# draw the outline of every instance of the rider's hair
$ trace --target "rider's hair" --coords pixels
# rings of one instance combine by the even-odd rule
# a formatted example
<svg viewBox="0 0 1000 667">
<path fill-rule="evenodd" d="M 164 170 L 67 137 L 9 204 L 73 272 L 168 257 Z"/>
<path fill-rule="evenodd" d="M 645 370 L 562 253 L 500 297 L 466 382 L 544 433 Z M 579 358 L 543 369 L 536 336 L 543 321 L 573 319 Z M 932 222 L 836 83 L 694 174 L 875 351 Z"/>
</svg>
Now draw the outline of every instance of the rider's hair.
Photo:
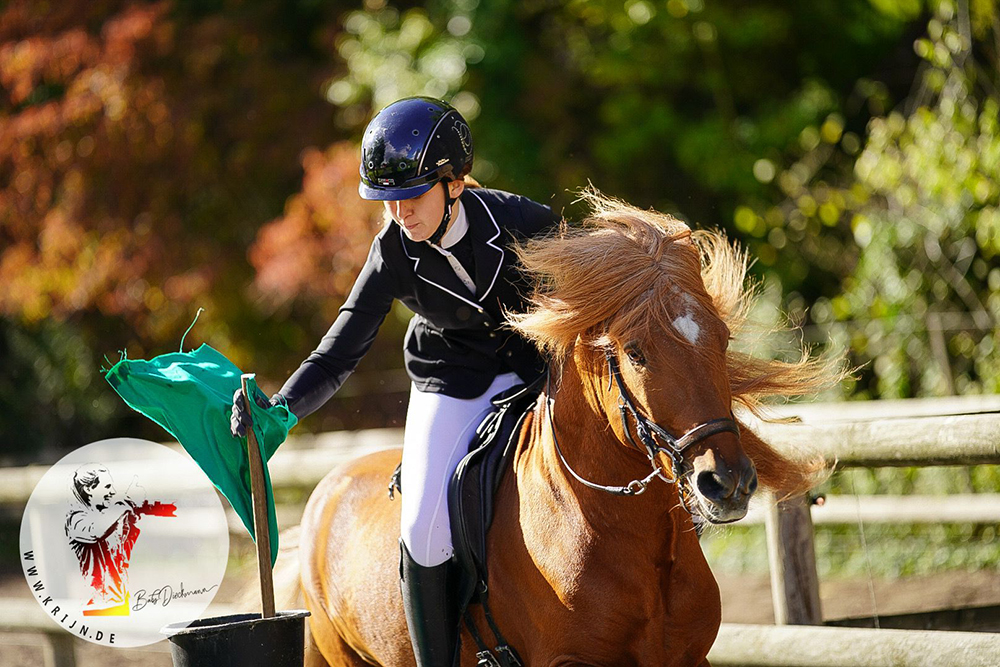
<svg viewBox="0 0 1000 667">
<path fill-rule="evenodd" d="M 73 491 L 76 498 L 82 503 L 89 506 L 93 493 L 94 488 L 98 485 L 101 473 L 106 473 L 110 474 L 107 468 L 102 465 L 90 463 L 79 467 L 75 472 L 73 478 Z"/>
</svg>

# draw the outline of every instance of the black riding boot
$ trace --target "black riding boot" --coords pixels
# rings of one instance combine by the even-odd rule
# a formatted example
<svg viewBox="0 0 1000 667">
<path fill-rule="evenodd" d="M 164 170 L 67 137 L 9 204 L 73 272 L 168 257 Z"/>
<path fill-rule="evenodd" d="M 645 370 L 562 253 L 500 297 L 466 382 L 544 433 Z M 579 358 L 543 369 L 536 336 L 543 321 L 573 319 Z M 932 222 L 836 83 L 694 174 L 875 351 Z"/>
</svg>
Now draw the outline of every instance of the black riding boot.
<svg viewBox="0 0 1000 667">
<path fill-rule="evenodd" d="M 458 619 L 447 592 L 449 562 L 434 567 L 424 567 L 415 562 L 400 538 L 401 557 L 400 570 L 403 605 L 416 660 L 417 667 L 454 667 L 457 644 Z"/>
</svg>

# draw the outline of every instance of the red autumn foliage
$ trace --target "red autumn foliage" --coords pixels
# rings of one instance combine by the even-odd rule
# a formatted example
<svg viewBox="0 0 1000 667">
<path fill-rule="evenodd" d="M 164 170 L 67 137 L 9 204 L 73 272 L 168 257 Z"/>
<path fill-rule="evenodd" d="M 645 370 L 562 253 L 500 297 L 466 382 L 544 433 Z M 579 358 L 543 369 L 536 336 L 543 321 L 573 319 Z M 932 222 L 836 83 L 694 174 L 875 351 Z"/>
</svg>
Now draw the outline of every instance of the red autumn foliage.
<svg viewBox="0 0 1000 667">
<path fill-rule="evenodd" d="M 329 34 L 336 29 L 340 8 L 331 7 L 321 22 L 308 29 L 330 47 L 324 52 L 276 28 L 280 9 L 265 3 L 243 3 L 237 13 L 201 12 L 177 0 L 146 4 L 68 0 L 43 8 L 28 0 L 14 0 L 0 12 L 0 315 L 27 323 L 91 313 L 123 323 L 133 336 L 157 345 L 174 340 L 198 306 L 207 306 L 209 325 L 200 329 L 218 344 L 240 344 L 240 334 L 228 333 L 231 321 L 259 317 L 244 288 L 254 280 L 247 254 L 258 230 L 300 185 L 300 161 L 307 171 L 304 191 L 287 202 L 286 215 L 267 227 L 254 250 L 254 263 L 262 272 L 255 290 L 273 304 L 288 299 L 301 288 L 301 298 L 340 303 L 367 244 L 374 219 L 357 197 L 348 146 L 316 151 L 336 138 L 330 107 L 319 91 L 336 66 Z"/>
<path fill-rule="evenodd" d="M 382 223 L 382 206 L 358 197 L 359 167 L 358 147 L 350 142 L 340 142 L 323 151 L 310 148 L 305 151 L 302 158 L 304 173 L 302 191 L 288 200 L 284 216 L 262 227 L 248 257 L 256 270 L 254 287 L 270 304 L 280 304 L 301 298 L 318 301 L 324 314 L 332 320 L 342 299 L 331 299 L 330 295 L 344 295 L 349 291 L 358 272 L 365 260 L 373 235 Z"/>
<path fill-rule="evenodd" d="M 0 124 L 0 238 L 4 240 L 0 263 L 0 311 L 32 321 L 51 315 L 62 316 L 94 306 L 111 315 L 139 307 L 147 294 L 132 282 L 145 274 L 162 249 L 149 224 L 129 224 L 127 202 L 105 190 L 117 174 L 129 171 L 120 156 L 123 141 L 160 147 L 155 137 L 168 115 L 160 96 L 161 81 L 136 77 L 137 49 L 158 53 L 168 35 L 160 22 L 166 8 L 164 3 L 126 8 L 106 21 L 98 34 L 91 34 L 81 27 L 69 25 L 74 15 L 64 10 L 54 22 L 40 23 L 25 3 L 11 3 L 0 20 L 0 81 L 6 91 L 4 123 Z"/>
</svg>

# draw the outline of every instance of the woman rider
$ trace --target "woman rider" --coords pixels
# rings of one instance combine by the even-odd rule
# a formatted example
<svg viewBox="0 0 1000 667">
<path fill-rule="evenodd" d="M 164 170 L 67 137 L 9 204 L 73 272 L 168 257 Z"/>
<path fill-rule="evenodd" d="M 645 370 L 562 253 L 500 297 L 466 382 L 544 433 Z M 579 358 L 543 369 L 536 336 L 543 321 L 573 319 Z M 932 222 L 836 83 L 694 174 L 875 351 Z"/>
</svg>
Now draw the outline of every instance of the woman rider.
<svg viewBox="0 0 1000 667">
<path fill-rule="evenodd" d="M 374 239 L 368 258 L 338 316 L 314 352 L 307 357 L 270 402 L 283 403 L 300 419 L 320 408 L 338 389 L 369 349 L 395 298 L 414 311 L 404 342 L 405 364 L 412 383 L 404 436 L 401 476 L 401 589 L 410 635 L 418 666 L 453 665 L 459 621 L 447 600 L 445 585 L 452 547 L 447 498 L 448 481 L 467 450 L 470 439 L 496 393 L 536 377 L 544 367 L 534 346 L 504 326 L 504 310 L 523 311 L 528 285 L 518 270 L 512 243 L 547 231 L 560 220 L 549 208 L 514 194 L 479 187 L 468 177 L 473 161 L 472 139 L 466 120 L 453 108 L 440 100 L 416 97 L 399 100 L 382 110 L 369 124 L 363 136 L 360 197 L 384 202 L 387 223 Z M 233 432 L 242 435 L 247 421 L 239 391 L 234 397 Z"/>
</svg>

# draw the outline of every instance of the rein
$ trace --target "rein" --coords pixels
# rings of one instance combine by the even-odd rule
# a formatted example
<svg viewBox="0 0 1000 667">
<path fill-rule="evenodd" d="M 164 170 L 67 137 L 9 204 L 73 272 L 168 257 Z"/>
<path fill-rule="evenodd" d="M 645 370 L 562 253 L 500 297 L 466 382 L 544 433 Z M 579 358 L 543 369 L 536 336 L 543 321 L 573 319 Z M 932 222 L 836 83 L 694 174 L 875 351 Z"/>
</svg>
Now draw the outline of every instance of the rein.
<svg viewBox="0 0 1000 667">
<path fill-rule="evenodd" d="M 551 373 L 546 381 L 547 407 L 547 417 L 557 453 L 562 463 L 575 479 L 589 488 L 620 496 L 636 496 L 642 494 L 653 479 L 658 477 L 667 483 L 678 482 L 681 478 L 684 451 L 707 438 L 722 432 L 730 432 L 740 437 L 739 427 L 733 418 L 720 418 L 711 420 L 695 426 L 678 438 L 642 414 L 634 404 L 621 376 L 617 360 L 611 350 L 605 350 L 610 375 L 609 390 L 612 382 L 617 384 L 619 392 L 618 403 L 624 432 L 629 444 L 646 455 L 652 467 L 652 472 L 644 478 L 632 480 L 625 486 L 602 485 L 585 479 L 574 470 L 565 459 L 556 435 L 553 415 L 555 399 L 551 391 Z M 673 479 L 667 477 L 655 458 L 658 453 L 664 453 L 671 459 Z M 641 446 L 634 440 L 629 427 L 628 415 L 631 414 Z M 658 445 L 656 438 L 662 440 L 666 446 Z"/>
</svg>

